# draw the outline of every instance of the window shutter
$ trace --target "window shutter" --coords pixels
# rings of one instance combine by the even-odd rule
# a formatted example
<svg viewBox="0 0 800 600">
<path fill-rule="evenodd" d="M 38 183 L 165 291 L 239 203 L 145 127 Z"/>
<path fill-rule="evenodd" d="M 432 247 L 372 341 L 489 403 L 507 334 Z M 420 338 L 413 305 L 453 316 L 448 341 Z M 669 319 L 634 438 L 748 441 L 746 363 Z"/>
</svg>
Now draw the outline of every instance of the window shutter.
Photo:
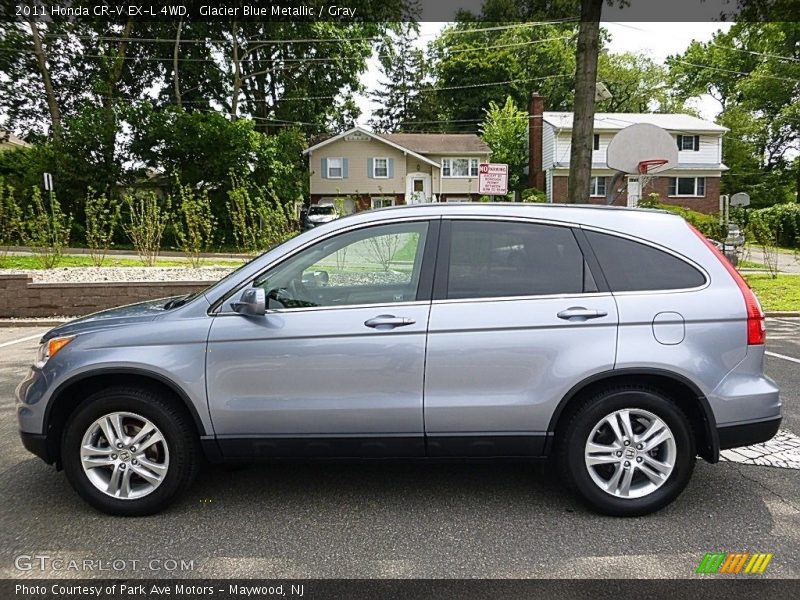
<svg viewBox="0 0 800 600">
<path fill-rule="evenodd" d="M 343 157 L 342 162 L 342 178 L 347 180 L 348 176 L 348 159 Z"/>
<path fill-rule="evenodd" d="M 326 179 L 327 179 L 327 158 L 323 157 L 321 159 L 321 178 Z"/>
<path fill-rule="evenodd" d="M 700 136 L 699 135 L 695 135 L 697 136 L 694 136 L 694 149 L 695 151 L 699 151 L 700 140 Z"/>
<path fill-rule="evenodd" d="M 370 179 L 374 178 L 374 159 L 372 158 L 368 158 L 367 169 L 367 175 Z"/>
<path fill-rule="evenodd" d="M 388 165 L 387 166 L 387 170 L 388 178 L 391 178 L 390 179 L 394 177 L 394 159 L 390 157 L 387 161 Z"/>
<path fill-rule="evenodd" d="M 676 136 L 677 146 L 679 150 L 683 150 L 682 145 L 683 135 L 678 135 Z"/>
</svg>

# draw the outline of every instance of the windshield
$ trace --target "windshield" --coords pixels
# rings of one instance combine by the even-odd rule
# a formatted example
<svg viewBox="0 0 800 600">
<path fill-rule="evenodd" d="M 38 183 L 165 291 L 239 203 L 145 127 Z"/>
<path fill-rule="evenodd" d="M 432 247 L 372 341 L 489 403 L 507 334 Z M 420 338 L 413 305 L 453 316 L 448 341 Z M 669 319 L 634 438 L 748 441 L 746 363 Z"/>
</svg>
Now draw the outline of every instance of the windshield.
<svg viewBox="0 0 800 600">
<path fill-rule="evenodd" d="M 334 206 L 330 205 L 316 205 L 310 207 L 308 214 L 311 215 L 329 215 L 334 213 Z"/>
</svg>

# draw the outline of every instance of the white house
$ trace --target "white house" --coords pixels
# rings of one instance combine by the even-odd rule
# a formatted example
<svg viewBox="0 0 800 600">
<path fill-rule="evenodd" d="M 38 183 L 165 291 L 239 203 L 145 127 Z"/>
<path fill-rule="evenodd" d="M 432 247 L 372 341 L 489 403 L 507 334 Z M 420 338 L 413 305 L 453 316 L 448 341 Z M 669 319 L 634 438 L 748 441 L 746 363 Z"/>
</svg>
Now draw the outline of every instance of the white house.
<svg viewBox="0 0 800 600">
<path fill-rule="evenodd" d="M 617 190 L 615 204 L 629 205 L 653 192 L 658 193 L 662 202 L 679 205 L 710 214 L 719 211 L 720 177 L 727 168 L 722 161 L 722 142 L 727 128 L 688 114 L 626 113 L 596 113 L 594 121 L 594 148 L 592 158 L 592 176 L 589 202 L 605 203 L 607 188 L 615 172 L 606 165 L 606 151 L 611 140 L 619 130 L 636 123 L 648 123 L 663 128 L 672 134 L 679 149 L 677 166 L 650 179 L 644 190 L 639 190 L 637 178 L 629 177 Z M 531 102 L 531 126 L 529 130 L 530 155 L 529 176 L 530 186 L 545 190 L 549 202 L 564 202 L 567 198 L 573 113 L 541 111 L 542 98 L 534 96 Z"/>
</svg>

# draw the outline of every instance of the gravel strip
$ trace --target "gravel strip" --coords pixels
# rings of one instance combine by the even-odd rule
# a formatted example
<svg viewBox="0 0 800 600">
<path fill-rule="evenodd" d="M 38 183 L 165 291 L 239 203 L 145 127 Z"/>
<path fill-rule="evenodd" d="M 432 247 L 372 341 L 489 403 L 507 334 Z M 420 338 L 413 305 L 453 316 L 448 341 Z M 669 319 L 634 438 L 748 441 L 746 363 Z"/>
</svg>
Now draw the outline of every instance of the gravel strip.
<svg viewBox="0 0 800 600">
<path fill-rule="evenodd" d="M 91 283 L 114 282 L 149 282 L 172 281 L 200 281 L 215 282 L 229 273 L 234 268 L 218 267 L 203 267 L 197 268 L 175 267 L 64 267 L 46 270 L 26 270 L 0 269 L 0 274 L 27 274 L 32 276 L 34 283 Z"/>
</svg>

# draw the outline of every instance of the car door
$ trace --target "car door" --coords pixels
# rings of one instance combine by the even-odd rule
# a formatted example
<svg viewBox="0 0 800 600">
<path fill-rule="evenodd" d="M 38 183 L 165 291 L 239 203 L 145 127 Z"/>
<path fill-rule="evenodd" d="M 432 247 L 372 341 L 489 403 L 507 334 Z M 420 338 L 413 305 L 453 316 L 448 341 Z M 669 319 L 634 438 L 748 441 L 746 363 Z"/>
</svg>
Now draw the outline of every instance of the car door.
<svg viewBox="0 0 800 600">
<path fill-rule="evenodd" d="M 463 219 L 443 220 L 429 327 L 425 385 L 425 424 L 429 455 L 541 455 L 553 410 L 572 387 L 594 373 L 614 367 L 618 318 L 615 300 L 589 266 L 596 263 L 593 255 L 584 257 L 582 231 L 561 225 L 517 220 Z"/>
<path fill-rule="evenodd" d="M 210 329 L 207 358 L 207 381 L 210 413 L 218 440 L 225 456 L 420 456 L 425 453 L 422 405 L 424 358 L 433 269 L 424 267 L 434 253 L 439 220 L 405 220 L 388 224 L 365 226 L 329 236 L 303 249 L 262 273 L 244 288 L 258 286 L 265 289 L 269 307 L 265 316 L 242 316 L 228 308 L 241 292 L 226 300 Z"/>
</svg>

